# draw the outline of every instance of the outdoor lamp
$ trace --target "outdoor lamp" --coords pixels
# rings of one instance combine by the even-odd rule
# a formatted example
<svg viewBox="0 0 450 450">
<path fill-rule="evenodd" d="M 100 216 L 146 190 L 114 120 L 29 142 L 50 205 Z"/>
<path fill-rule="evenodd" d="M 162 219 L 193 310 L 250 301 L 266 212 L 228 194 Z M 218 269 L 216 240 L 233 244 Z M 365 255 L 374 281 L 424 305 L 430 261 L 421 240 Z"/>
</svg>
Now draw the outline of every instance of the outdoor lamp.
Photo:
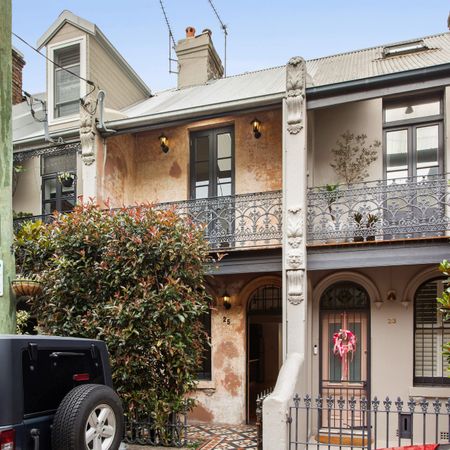
<svg viewBox="0 0 450 450">
<path fill-rule="evenodd" d="M 169 150 L 169 142 L 167 137 L 163 134 L 162 133 L 159 137 L 160 146 L 163 153 L 167 153 Z"/>
<path fill-rule="evenodd" d="M 231 307 L 230 297 L 228 293 L 225 292 L 222 299 L 223 299 L 223 305 L 226 310 L 229 310 Z"/>
<path fill-rule="evenodd" d="M 261 121 L 256 118 L 254 118 L 251 123 L 253 132 L 254 133 L 254 137 L 257 139 L 261 137 Z"/>
</svg>

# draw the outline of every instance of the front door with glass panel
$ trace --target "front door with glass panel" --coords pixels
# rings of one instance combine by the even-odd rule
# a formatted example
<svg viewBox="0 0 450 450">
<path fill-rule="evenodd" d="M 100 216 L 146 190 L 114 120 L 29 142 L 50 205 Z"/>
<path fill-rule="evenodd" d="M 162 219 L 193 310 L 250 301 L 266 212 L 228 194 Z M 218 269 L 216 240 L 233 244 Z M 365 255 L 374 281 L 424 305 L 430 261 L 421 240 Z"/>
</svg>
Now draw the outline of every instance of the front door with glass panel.
<svg viewBox="0 0 450 450">
<path fill-rule="evenodd" d="M 442 193 L 443 155 L 443 134 L 442 105 L 440 99 L 426 99 L 424 100 L 390 104 L 386 105 L 384 110 L 385 146 L 385 174 L 387 185 L 384 221 L 387 226 L 385 231 L 393 238 L 426 236 L 430 231 L 436 236 L 436 224 L 444 213 L 443 209 L 438 200 Z M 409 235 L 407 229 L 401 225 L 412 221 L 420 225 L 423 229 L 418 228 L 414 235 Z"/>
<path fill-rule="evenodd" d="M 325 291 L 321 299 L 321 398 L 334 397 L 337 401 L 341 396 L 346 402 L 345 409 L 347 409 L 348 400 L 353 397 L 358 401 L 363 397 L 368 398 L 369 394 L 369 373 L 368 369 L 369 357 L 369 298 L 367 293 L 362 287 L 353 283 L 341 282 L 332 286 Z M 321 426 L 328 428 L 361 428 L 365 427 L 364 418 L 359 413 L 351 414 L 345 410 L 343 416 L 336 410 L 330 413 L 324 409 L 321 419 Z"/>
<path fill-rule="evenodd" d="M 195 215 L 197 220 L 207 225 L 206 231 L 209 242 L 215 246 L 227 247 L 231 245 L 234 227 L 234 204 L 233 200 L 234 190 L 234 134 L 233 127 L 226 127 L 221 129 L 203 130 L 191 134 L 191 198 L 198 200 L 191 207 L 191 214 Z"/>
</svg>

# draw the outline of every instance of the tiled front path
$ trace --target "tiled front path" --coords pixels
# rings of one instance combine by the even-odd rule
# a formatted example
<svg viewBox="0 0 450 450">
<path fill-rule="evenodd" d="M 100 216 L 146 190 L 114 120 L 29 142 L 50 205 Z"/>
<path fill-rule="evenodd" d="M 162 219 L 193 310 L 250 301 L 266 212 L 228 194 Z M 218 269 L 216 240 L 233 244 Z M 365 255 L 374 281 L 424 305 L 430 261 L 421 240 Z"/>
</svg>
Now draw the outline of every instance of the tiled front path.
<svg viewBox="0 0 450 450">
<path fill-rule="evenodd" d="M 254 426 L 244 425 L 229 426 L 211 425 L 190 425 L 188 433 L 190 443 L 191 442 L 202 442 L 202 445 L 198 448 L 202 450 L 227 450 L 250 449 L 256 449 L 256 429 Z"/>
</svg>

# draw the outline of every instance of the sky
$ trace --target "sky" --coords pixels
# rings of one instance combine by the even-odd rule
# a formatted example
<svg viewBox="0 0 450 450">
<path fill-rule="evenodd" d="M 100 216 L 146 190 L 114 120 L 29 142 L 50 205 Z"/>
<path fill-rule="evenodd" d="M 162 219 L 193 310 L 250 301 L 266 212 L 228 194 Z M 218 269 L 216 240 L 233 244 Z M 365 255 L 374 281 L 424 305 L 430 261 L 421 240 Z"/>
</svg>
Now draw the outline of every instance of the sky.
<svg viewBox="0 0 450 450">
<path fill-rule="evenodd" d="M 228 30 L 227 51 L 227 75 L 231 75 L 286 64 L 290 57 L 298 55 L 308 59 L 445 32 L 450 6 L 449 0 L 223 0 L 212 0 Z M 173 87 L 176 83 L 176 75 L 168 73 L 168 32 L 158 0 L 13 0 L 13 31 L 35 46 L 38 39 L 56 19 L 62 10 L 66 9 L 96 24 L 150 88 L 154 92 Z M 214 44 L 220 57 L 224 57 L 224 39 L 220 25 L 207 0 L 163 0 L 175 40 L 184 39 L 186 26 L 194 26 L 199 34 L 205 27 L 211 29 Z M 23 53 L 27 64 L 24 70 L 24 90 L 33 93 L 43 92 L 45 88 L 45 60 L 15 38 L 12 44 Z"/>
</svg>

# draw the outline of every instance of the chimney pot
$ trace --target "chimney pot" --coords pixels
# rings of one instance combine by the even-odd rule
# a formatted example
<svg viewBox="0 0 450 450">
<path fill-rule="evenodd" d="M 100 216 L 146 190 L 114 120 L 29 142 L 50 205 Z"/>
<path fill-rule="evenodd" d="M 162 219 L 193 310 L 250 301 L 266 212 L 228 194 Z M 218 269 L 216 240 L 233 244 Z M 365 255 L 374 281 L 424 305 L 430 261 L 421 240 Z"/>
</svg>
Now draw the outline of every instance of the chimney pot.
<svg viewBox="0 0 450 450">
<path fill-rule="evenodd" d="M 195 33 L 196 31 L 194 27 L 190 26 L 189 25 L 186 29 L 186 38 L 191 38 L 195 37 Z"/>
</svg>

